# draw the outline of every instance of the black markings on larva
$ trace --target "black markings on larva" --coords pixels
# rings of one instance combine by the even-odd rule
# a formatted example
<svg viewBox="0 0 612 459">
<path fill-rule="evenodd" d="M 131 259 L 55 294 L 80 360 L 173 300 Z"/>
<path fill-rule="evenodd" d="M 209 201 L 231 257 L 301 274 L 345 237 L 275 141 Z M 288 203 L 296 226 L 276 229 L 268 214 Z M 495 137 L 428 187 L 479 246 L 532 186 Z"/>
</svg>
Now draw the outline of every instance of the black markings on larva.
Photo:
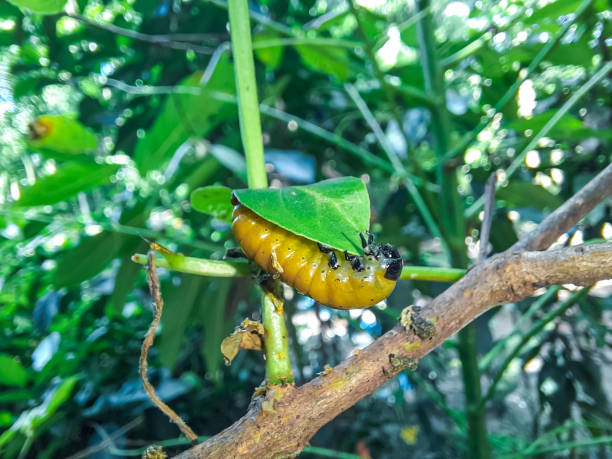
<svg viewBox="0 0 612 459">
<path fill-rule="evenodd" d="M 328 255 L 329 255 L 329 261 L 328 263 L 331 268 L 335 270 L 336 269 L 338 269 L 340 265 L 337 259 L 335 252 L 331 251 Z"/>
</svg>

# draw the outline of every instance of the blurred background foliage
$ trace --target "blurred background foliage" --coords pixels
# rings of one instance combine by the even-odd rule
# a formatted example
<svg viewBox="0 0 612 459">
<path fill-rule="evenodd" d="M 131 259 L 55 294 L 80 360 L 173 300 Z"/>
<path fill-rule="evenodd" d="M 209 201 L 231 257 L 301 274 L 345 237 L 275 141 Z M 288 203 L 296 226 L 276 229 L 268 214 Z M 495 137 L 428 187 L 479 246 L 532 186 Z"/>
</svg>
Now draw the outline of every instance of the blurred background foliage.
<svg viewBox="0 0 612 459">
<path fill-rule="evenodd" d="M 193 257 L 220 258 L 234 243 L 228 224 L 192 210 L 188 198 L 194 188 L 215 183 L 241 189 L 247 185 L 238 124 L 226 4 L 221 0 L 13 0 L 0 3 L 0 204 L 0 286 L 0 454 L 4 457 L 129 457 L 153 442 L 178 438 L 177 430 L 146 398 L 136 372 L 140 345 L 153 313 L 142 267 L 129 261 L 131 253 L 147 251 L 142 236 Z M 609 163 L 611 138 L 610 5 L 607 0 L 396 1 L 266 0 L 250 2 L 267 166 L 272 186 L 306 183 L 343 175 L 362 177 L 372 197 L 372 228 L 378 239 L 396 244 L 409 264 L 450 266 L 448 246 L 476 259 L 481 197 L 488 175 L 498 173 L 499 187 L 491 240 L 493 253 L 507 248 Z M 534 298 L 492 310 L 476 321 L 478 363 L 486 399 L 483 410 L 493 457 L 552 456 L 610 457 L 612 450 L 611 388 L 610 284 L 600 284 L 577 293 L 570 286 L 550 288 Z M 254 389 L 265 377 L 262 356 L 254 352 L 241 352 L 230 368 L 223 365 L 218 343 L 244 317 L 259 318 L 257 294 L 247 279 L 209 279 L 159 270 L 166 304 L 162 326 L 150 359 L 150 374 L 159 394 L 201 435 L 213 435 L 244 414 Z M 314 438 L 304 457 L 447 457 L 470 456 L 464 404 L 466 400 L 456 340 L 450 340 L 421 362 L 416 373 L 403 373 L 323 428 Z M 292 356 L 297 381 L 304 383 L 328 364 L 333 366 L 395 325 L 400 309 L 410 303 L 423 304 L 447 287 L 445 283 L 401 281 L 385 305 L 367 310 L 333 311 L 287 290 Z M 611 200 L 606 201 L 557 242 L 561 245 L 612 237 Z M 439 206 L 441 161 L 457 183 L 451 194 L 466 215 L 457 245 Z M 439 77 L 437 88 L 424 71 L 423 57 L 433 58 Z M 439 113 L 448 119 L 443 133 L 435 132 Z M 415 189 L 424 196 L 424 207 L 414 204 Z M 434 41 L 423 39 L 428 20 Z M 443 136 L 448 150 L 435 152 Z"/>
</svg>

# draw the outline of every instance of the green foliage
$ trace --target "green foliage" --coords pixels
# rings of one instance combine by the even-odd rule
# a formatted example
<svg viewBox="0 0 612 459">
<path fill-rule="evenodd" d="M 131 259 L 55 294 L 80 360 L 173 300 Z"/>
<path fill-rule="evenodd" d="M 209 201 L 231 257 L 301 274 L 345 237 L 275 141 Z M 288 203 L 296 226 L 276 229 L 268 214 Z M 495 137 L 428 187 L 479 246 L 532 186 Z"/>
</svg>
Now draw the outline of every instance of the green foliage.
<svg viewBox="0 0 612 459">
<path fill-rule="evenodd" d="M 232 191 L 228 188 L 223 186 L 213 185 L 194 190 L 191 196 L 191 204 L 195 210 L 214 216 L 231 224 L 233 207 L 231 204 L 231 195 Z"/>
<path fill-rule="evenodd" d="M 0 374 L 0 385 L 23 387 L 27 381 L 27 373 L 23 366 L 11 356 L 4 354 L 0 354 L 0 368 L 2 368 L 2 372 Z"/>
<path fill-rule="evenodd" d="M 234 70 L 224 2 L 72 1 L 75 20 L 62 13 L 65 1 L 0 1 L 0 74 L 2 135 L 0 167 L 0 457 L 69 457 L 112 437 L 114 452 L 177 437 L 177 430 L 150 407 L 137 375 L 139 349 L 152 315 L 144 269 L 130 260 L 133 252 L 146 253 L 148 239 L 192 258 L 221 259 L 236 244 L 231 233 L 229 189 L 247 205 L 282 226 L 338 248 L 360 251 L 358 232 L 370 228 L 379 240 L 397 245 L 408 265 L 450 266 L 444 248 L 473 253 L 480 235 L 481 196 L 489 175 L 496 172 L 500 178 L 490 243 L 495 253 L 506 249 L 610 162 L 612 103 L 606 71 L 592 86 L 585 84 L 609 62 L 611 29 L 608 0 L 559 0 L 548 2 L 431 2 L 434 47 L 426 57 L 438 60 L 443 89 L 433 94 L 422 67 L 421 13 L 404 1 L 365 8 L 354 2 L 360 22 L 345 2 L 251 2 L 255 63 L 268 181 L 276 190 L 261 195 L 245 191 L 247 176 L 237 112 Z M 605 363 L 610 350 L 609 295 L 598 286 L 564 312 L 572 292 L 559 286 L 538 297 L 492 310 L 477 320 L 477 349 L 483 380 L 500 380 L 487 411 L 489 439 L 495 457 L 541 454 L 609 456 L 611 425 Z M 264 362 L 257 352 L 240 352 L 230 368 L 223 365 L 218 343 L 245 317 L 260 317 L 258 297 L 249 278 L 207 279 L 159 269 L 165 305 L 162 328 L 150 355 L 150 377 L 164 400 L 186 418 L 198 434 L 213 435 L 245 413 L 253 390 L 264 378 Z M 351 453 L 366 444 L 372 457 L 470 456 L 462 381 L 456 371 L 457 343 L 451 339 L 422 361 L 416 373 L 401 375 L 322 429 L 312 443 Z M 349 314 L 315 307 L 309 299 L 287 291 L 292 365 L 299 384 L 396 325 L 396 315 L 407 303 L 426 302 L 446 288 L 446 283 L 402 280 L 384 308 Z M 586 241 L 609 235 L 612 209 L 604 202 L 567 234 Z M 289 188 L 337 177 L 359 177 L 310 194 Z M 458 184 L 442 193 L 436 149 L 444 135 L 448 140 L 442 181 Z M 338 211 L 337 197 L 355 197 L 353 210 Z M 538 153 L 538 166 L 521 156 L 527 146 Z M 185 449 L 170 439 L 169 455 Z M 466 210 L 462 224 L 449 209 Z M 436 129 L 440 116 L 449 118 L 445 130 Z M 502 362 L 516 352 L 504 372 L 497 374 Z M 404 173 L 387 159 L 395 153 Z M 516 347 L 527 333 L 535 333 L 526 344 Z M 405 432 L 417 432 L 407 445 Z M 444 241 L 431 231 L 438 225 Z M 347 94 L 347 82 L 359 98 Z"/>
<path fill-rule="evenodd" d="M 232 105 L 215 98 L 215 92 L 232 95 L 234 92 L 233 69 L 226 52 L 217 60 L 211 64 L 215 67 L 204 72 L 196 72 L 179 83 L 176 88 L 176 92 L 168 97 L 160 113 L 150 131 L 136 144 L 134 152 L 134 159 L 139 170 L 143 175 L 154 168 L 163 167 L 170 159 L 180 145 L 191 137 L 205 137 L 217 124 L 226 119 L 235 116 L 235 109 Z"/>
<path fill-rule="evenodd" d="M 559 197 L 542 187 L 531 183 L 521 182 L 512 182 L 496 191 L 496 198 L 505 202 L 510 207 L 526 207 L 533 206 L 541 210 L 553 210 L 562 204 Z"/>
<path fill-rule="evenodd" d="M 97 137 L 93 132 L 78 122 L 69 118 L 62 116 L 43 116 L 36 120 L 30 125 L 31 137 L 29 140 L 29 147 L 35 150 L 49 151 L 58 153 L 75 154 L 95 151 L 97 147 Z"/>
<path fill-rule="evenodd" d="M 281 46 L 272 46 L 268 44 L 280 38 L 278 34 L 257 34 L 252 37 L 254 46 L 255 56 L 271 70 L 275 70 L 280 64 L 284 54 L 284 48 Z"/>
<path fill-rule="evenodd" d="M 53 174 L 39 179 L 35 184 L 25 188 L 21 192 L 20 198 L 15 204 L 22 207 L 29 207 L 54 204 L 72 197 L 78 193 L 89 190 L 97 186 L 108 183 L 112 175 L 119 169 L 119 165 L 107 164 L 97 164 L 92 161 L 75 162 L 66 163 L 62 166 Z"/>
<path fill-rule="evenodd" d="M 334 48 L 322 46 L 300 45 L 296 45 L 296 49 L 305 65 L 316 71 L 331 75 L 335 77 L 340 81 L 345 81 L 349 75 L 349 60 L 347 50 L 340 48 Z"/>
<path fill-rule="evenodd" d="M 66 4 L 67 0 L 8 0 L 15 5 L 33 11 L 31 12 L 46 14 L 53 14 L 61 12 Z"/>
<path fill-rule="evenodd" d="M 363 252 L 359 233 L 369 230 L 370 212 L 370 203 L 366 187 L 361 180 L 353 177 L 345 177 L 337 179 L 331 179 L 305 186 L 286 187 L 281 189 L 252 190 L 252 189 L 237 190 L 233 191 L 241 204 L 266 219 L 291 232 L 343 251 L 362 254 Z"/>
<path fill-rule="evenodd" d="M 79 245 L 72 249 L 64 252 L 58 257 L 57 266 L 53 282 L 54 286 L 58 288 L 65 287 L 75 287 L 94 276 L 107 266 L 110 261 L 114 259 L 123 241 L 122 235 L 114 232 L 103 232 L 95 236 L 83 240 Z"/>
<path fill-rule="evenodd" d="M 19 417 L 8 430 L 4 431 L 0 437 L 0 448 L 4 448 L 7 452 L 15 451 L 17 445 L 10 443 L 18 434 L 28 439 L 22 448 L 20 454 L 27 453 L 33 437 L 39 434 L 41 429 L 51 427 L 45 424 L 58 409 L 67 401 L 71 394 L 73 389 L 79 378 L 77 377 L 71 377 L 64 380 L 47 394 L 40 405 L 21 413 Z"/>
<path fill-rule="evenodd" d="M 564 139 L 581 140 L 591 138 L 600 138 L 606 140 L 612 140 L 612 130 L 608 129 L 592 129 L 585 126 L 583 122 L 571 115 L 565 113 L 550 131 L 550 135 L 555 138 Z M 507 125 L 508 128 L 523 132 L 528 130 L 532 131 L 542 129 L 553 117 L 558 112 L 555 110 L 551 110 L 534 115 L 530 120 L 525 119 L 513 121 Z"/>
</svg>

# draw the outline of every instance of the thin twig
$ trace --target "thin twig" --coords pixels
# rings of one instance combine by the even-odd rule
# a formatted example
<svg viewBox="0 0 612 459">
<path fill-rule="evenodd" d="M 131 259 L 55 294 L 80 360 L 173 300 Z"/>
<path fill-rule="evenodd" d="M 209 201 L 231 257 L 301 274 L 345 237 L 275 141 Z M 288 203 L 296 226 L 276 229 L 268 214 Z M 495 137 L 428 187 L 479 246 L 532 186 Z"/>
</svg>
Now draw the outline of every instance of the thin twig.
<svg viewBox="0 0 612 459">
<path fill-rule="evenodd" d="M 478 261 L 481 262 L 486 259 L 489 251 L 488 249 L 490 236 L 490 231 L 495 209 L 496 174 L 492 173 L 487 182 L 484 193 L 485 197 L 485 204 L 483 220 L 481 227 L 480 243 Z"/>
<path fill-rule="evenodd" d="M 597 204 L 612 195 L 612 164 L 610 164 L 596 176 L 571 198 L 544 219 L 535 230 L 530 233 L 524 238 L 512 246 L 511 251 L 532 250 L 543 250 L 547 248 L 592 210 Z"/>
<path fill-rule="evenodd" d="M 139 363 L 139 373 L 143 382 L 144 390 L 155 406 L 157 406 L 172 422 L 176 423 L 183 434 L 191 440 L 192 444 L 197 445 L 198 441 L 197 436 L 189 426 L 184 422 L 180 416 L 159 398 L 148 379 L 147 372 L 148 365 L 147 360 L 149 350 L 153 345 L 155 333 L 160 322 L 164 305 L 155 265 L 155 253 L 151 250 L 148 255 L 148 264 L 146 268 L 147 281 L 153 301 L 154 311 L 154 318 L 146 334 L 142 345 Z"/>
<path fill-rule="evenodd" d="M 171 39 L 169 35 L 159 35 L 147 34 L 117 26 L 113 24 L 100 23 L 78 15 L 72 14 L 65 14 L 66 16 L 83 23 L 90 27 L 97 28 L 111 33 L 128 37 L 137 40 L 157 45 L 179 50 L 192 51 L 198 54 L 210 55 L 214 52 L 215 48 L 197 45 L 190 43 L 183 42 Z M 192 39 L 195 37 L 191 36 L 188 38 Z"/>
</svg>

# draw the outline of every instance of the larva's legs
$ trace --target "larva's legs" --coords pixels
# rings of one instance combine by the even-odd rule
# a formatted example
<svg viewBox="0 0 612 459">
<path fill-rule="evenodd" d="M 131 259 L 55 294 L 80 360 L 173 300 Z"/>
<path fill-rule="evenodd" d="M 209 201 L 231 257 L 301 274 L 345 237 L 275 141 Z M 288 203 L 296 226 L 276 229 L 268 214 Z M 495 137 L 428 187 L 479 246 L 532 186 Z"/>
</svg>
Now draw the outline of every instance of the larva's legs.
<svg viewBox="0 0 612 459">
<path fill-rule="evenodd" d="M 364 249 L 370 245 L 374 242 L 374 238 L 373 234 L 368 231 L 364 232 L 366 233 L 360 232 L 359 235 L 361 240 L 362 246 Z M 366 240 L 366 236 L 367 234 L 367 238 Z"/>
<path fill-rule="evenodd" d="M 320 243 L 317 243 L 318 246 L 320 251 L 327 254 L 329 258 L 329 263 L 328 263 L 331 268 L 335 270 L 336 269 L 340 266 L 335 253 L 333 249 Z"/>
<path fill-rule="evenodd" d="M 230 248 L 226 250 L 225 257 L 223 258 L 247 258 L 246 254 L 244 252 L 241 247 L 233 247 L 235 248 Z"/>
</svg>

